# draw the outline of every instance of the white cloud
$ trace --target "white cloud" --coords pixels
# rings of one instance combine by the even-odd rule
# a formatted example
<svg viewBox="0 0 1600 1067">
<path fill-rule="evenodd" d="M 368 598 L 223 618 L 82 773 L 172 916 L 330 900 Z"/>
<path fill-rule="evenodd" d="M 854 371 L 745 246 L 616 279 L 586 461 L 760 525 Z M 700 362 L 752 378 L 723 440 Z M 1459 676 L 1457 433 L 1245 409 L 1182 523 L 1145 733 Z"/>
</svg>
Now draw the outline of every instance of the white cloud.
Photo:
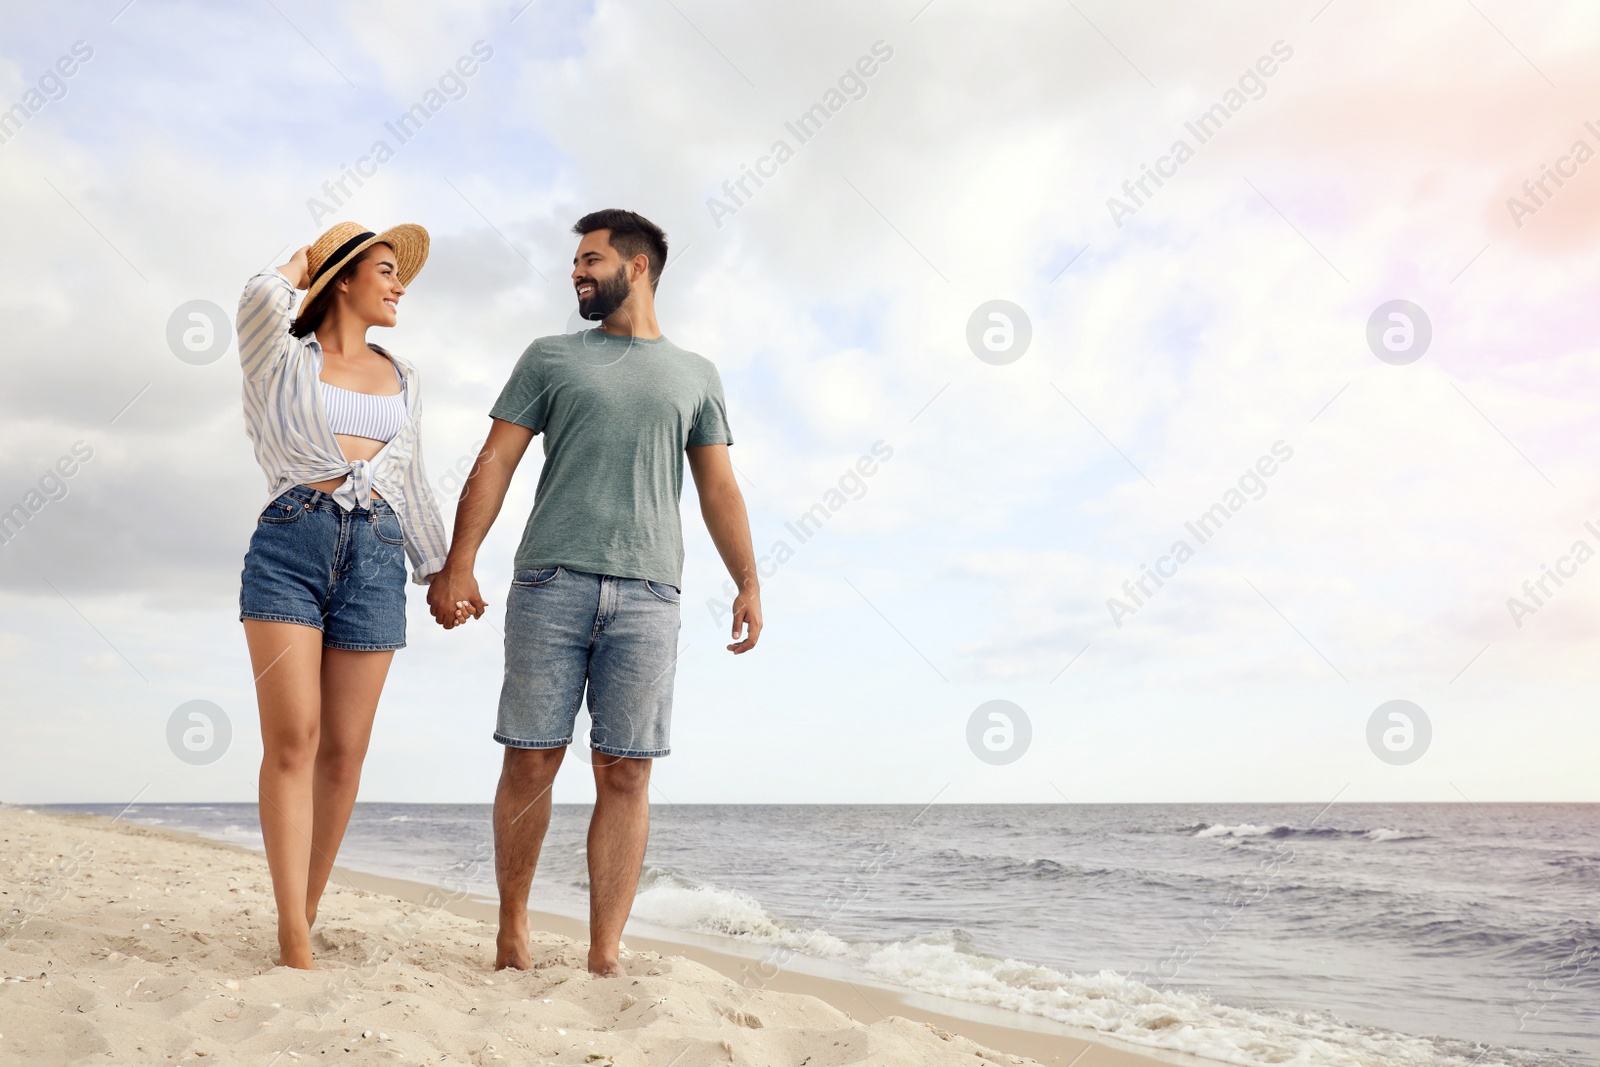
<svg viewBox="0 0 1600 1067">
<path fill-rule="evenodd" d="M 1247 781 L 1265 750 L 1294 755 L 1244 795 L 1282 799 L 1304 782 L 1347 781 L 1362 764 L 1363 708 L 1414 691 L 1462 709 L 1440 734 L 1440 758 L 1514 796 L 1579 796 L 1588 781 L 1540 773 L 1548 747 L 1502 766 L 1485 726 L 1515 692 L 1542 694 L 1525 713 L 1566 751 L 1599 740 L 1570 695 L 1599 646 L 1595 577 L 1584 569 L 1519 631 L 1503 603 L 1600 515 L 1586 461 L 1595 453 L 1593 346 L 1600 170 L 1583 173 L 1518 231 L 1503 201 L 1593 117 L 1545 84 L 1583 85 L 1595 21 L 1570 9 L 1513 34 L 1524 60 L 1472 12 L 1386 11 L 1377 24 L 1333 6 L 1312 23 L 1249 10 L 1153 22 L 1138 11 L 1030 7 L 874 12 L 854 6 L 600 5 L 583 9 L 486 5 L 415 15 L 354 3 L 323 19 L 285 9 L 358 87 L 353 89 L 271 11 L 190 19 L 172 41 L 162 8 L 130 11 L 67 96 L 0 149 L 0 199 L 10 225 L 0 284 L 11 343 L 0 357 L 0 507 L 76 439 L 92 440 L 97 459 L 0 554 L 14 641 L 75 649 L 90 630 L 40 579 L 53 581 L 152 682 L 103 647 L 75 654 L 85 707 L 144 700 L 152 730 L 187 691 L 218 692 L 247 713 L 250 681 L 232 615 L 240 558 L 264 488 L 243 436 L 233 358 L 190 368 L 164 349 L 166 318 L 183 299 L 208 298 L 230 311 L 247 274 L 313 236 L 304 201 L 479 36 L 496 48 L 480 76 L 341 209 L 366 222 L 423 221 L 435 243 L 392 341 L 425 370 L 428 456 L 436 481 L 483 436 L 488 405 L 526 342 L 567 322 L 572 219 L 598 206 L 632 206 L 668 228 L 674 252 L 660 295 L 663 329 L 722 368 L 759 551 L 879 438 L 895 456 L 769 583 L 766 647 L 733 662 L 701 606 L 723 575 L 688 494 L 685 632 L 701 643 L 679 686 L 688 743 L 663 767 L 683 799 L 910 798 L 850 754 L 816 753 L 823 767 L 774 766 L 728 795 L 697 784 L 750 746 L 768 752 L 790 720 L 901 745 L 909 765 L 977 769 L 959 738 L 966 712 L 1001 688 L 1022 693 L 1043 716 L 1103 716 L 1094 744 L 1142 753 L 1095 780 L 1103 797 L 1212 796 L 1219 773 Z M 1104 205 L 1279 38 L 1295 57 L 1120 230 Z M 496 648 L 429 630 L 414 601 L 407 690 L 385 697 L 403 720 L 436 688 L 485 722 L 499 674 Z M 1281 438 L 1295 458 L 1120 629 L 1105 606 Z M 879 39 L 895 50 L 852 99 L 719 229 L 705 205 Z M 1434 319 L 1433 349 L 1407 368 L 1378 363 L 1362 339 L 1371 309 L 1395 296 L 1417 301 Z M 979 363 L 964 342 L 972 309 L 1000 297 L 1027 309 L 1033 346 L 1008 367 Z M 485 590 L 500 584 L 533 487 L 530 468 L 482 556 Z M 479 798 L 482 754 L 464 746 L 438 779 L 439 796 Z M 74 31 L 46 23 L 0 65 L 23 76 Z M 695 731 L 734 695 L 763 708 L 752 734 Z M 1018 799 L 1045 780 L 973 778 L 971 799 Z M 387 772 L 380 736 L 368 776 L 375 796 L 408 796 L 409 778 Z M 23 781 L 56 758 L 38 738 L 0 770 Z M 139 47 L 182 53 L 185 64 L 140 65 Z M 1163 745 L 1206 732 L 1205 760 Z M 1428 791 L 1384 770 L 1374 790 Z M 56 683 L 25 669 L 23 700 Z M 1063 749 L 1041 735 L 1039 767 Z M 1296 707 L 1295 724 L 1258 710 Z"/>
</svg>

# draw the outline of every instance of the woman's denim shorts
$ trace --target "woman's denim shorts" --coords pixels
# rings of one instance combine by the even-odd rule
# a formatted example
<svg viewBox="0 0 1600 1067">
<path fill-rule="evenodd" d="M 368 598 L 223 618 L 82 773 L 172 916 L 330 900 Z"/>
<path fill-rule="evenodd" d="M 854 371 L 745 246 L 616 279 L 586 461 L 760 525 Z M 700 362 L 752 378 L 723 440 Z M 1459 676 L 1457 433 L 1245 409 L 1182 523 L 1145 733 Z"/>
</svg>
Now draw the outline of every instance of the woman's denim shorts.
<svg viewBox="0 0 1600 1067">
<path fill-rule="evenodd" d="M 330 495 L 300 484 L 286 491 L 262 511 L 244 561 L 239 618 L 294 623 L 322 629 L 325 647 L 359 651 L 394 650 L 405 646 L 405 595 L 406 567 L 403 536 L 398 517 L 385 501 L 374 499 L 371 509 L 343 510 Z"/>
</svg>

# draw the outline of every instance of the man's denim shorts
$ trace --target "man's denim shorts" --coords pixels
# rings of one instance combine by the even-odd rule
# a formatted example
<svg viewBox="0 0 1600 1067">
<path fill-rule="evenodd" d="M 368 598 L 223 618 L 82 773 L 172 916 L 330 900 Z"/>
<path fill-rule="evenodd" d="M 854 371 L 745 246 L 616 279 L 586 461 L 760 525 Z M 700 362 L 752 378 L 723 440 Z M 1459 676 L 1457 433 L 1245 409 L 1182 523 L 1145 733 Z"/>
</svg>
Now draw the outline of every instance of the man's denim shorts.
<svg viewBox="0 0 1600 1067">
<path fill-rule="evenodd" d="M 567 746 L 573 739 L 574 723 L 587 686 L 587 703 L 591 719 L 590 746 L 597 753 L 630 758 L 667 756 L 680 622 L 680 589 L 662 582 L 597 574 L 556 566 L 514 572 L 506 609 L 504 678 L 494 739 L 509 747 L 542 749 Z"/>
<path fill-rule="evenodd" d="M 385 501 L 374 499 L 371 509 L 343 510 L 330 495 L 302 485 L 292 487 L 267 506 L 260 516 L 244 561 L 239 618 L 302 624 L 324 631 L 323 647 L 360 651 L 394 650 L 405 646 L 405 596 L 406 564 L 399 518 Z"/>
</svg>

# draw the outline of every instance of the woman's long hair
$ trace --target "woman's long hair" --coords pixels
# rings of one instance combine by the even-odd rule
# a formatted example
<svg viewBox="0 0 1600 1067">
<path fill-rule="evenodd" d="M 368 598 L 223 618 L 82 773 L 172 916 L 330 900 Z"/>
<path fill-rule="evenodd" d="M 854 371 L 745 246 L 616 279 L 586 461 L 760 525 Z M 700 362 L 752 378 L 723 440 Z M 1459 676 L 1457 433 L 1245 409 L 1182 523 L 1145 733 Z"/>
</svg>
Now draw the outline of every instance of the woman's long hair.
<svg viewBox="0 0 1600 1067">
<path fill-rule="evenodd" d="M 295 337 L 304 338 L 316 330 L 322 323 L 337 296 L 339 283 L 353 278 L 359 266 L 378 245 L 373 245 L 339 270 L 327 285 L 300 312 L 291 330 Z"/>
</svg>

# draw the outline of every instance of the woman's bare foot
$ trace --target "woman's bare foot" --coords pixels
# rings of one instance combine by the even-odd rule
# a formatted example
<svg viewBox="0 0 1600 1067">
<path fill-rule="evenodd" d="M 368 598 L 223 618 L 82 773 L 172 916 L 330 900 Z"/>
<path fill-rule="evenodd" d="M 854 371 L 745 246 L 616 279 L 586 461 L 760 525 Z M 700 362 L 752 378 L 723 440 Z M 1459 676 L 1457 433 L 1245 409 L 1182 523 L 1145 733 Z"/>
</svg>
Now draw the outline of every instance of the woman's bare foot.
<svg viewBox="0 0 1600 1067">
<path fill-rule="evenodd" d="M 309 932 L 309 926 L 304 928 L 287 930 L 280 928 L 278 937 L 280 949 L 278 964 L 286 967 L 309 970 L 314 968 Z"/>
<path fill-rule="evenodd" d="M 278 965 L 295 969 L 309 970 L 314 969 L 314 961 L 309 944 L 293 947 L 286 947 L 280 943 L 280 953 L 277 961 Z"/>
<path fill-rule="evenodd" d="M 306 911 L 307 921 L 307 929 L 309 934 L 310 929 L 314 926 L 318 910 L 318 905 L 314 902 L 308 902 Z"/>
<path fill-rule="evenodd" d="M 502 916 L 497 937 L 496 970 L 509 968 L 521 970 L 531 969 L 531 957 L 529 947 L 529 931 L 527 919 L 524 914 L 519 922 Z"/>
</svg>

